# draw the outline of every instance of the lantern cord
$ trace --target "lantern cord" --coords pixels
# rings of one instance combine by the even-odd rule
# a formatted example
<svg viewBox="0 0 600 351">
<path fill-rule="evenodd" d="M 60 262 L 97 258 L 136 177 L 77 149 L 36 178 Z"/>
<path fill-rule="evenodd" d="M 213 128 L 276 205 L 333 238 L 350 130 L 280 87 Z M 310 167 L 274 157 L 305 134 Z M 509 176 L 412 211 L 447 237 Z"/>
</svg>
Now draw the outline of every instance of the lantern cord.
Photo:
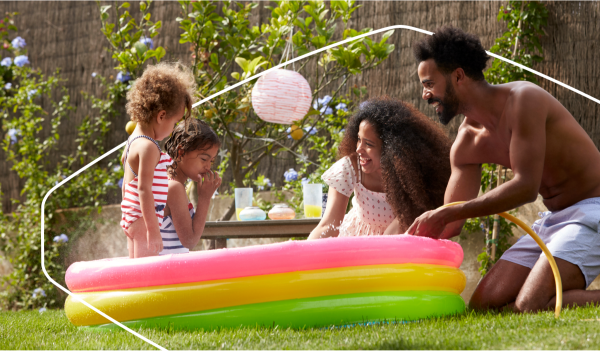
<svg viewBox="0 0 600 351">
<path fill-rule="evenodd" d="M 279 64 L 281 64 L 285 59 L 285 62 L 289 61 L 290 56 L 291 56 L 292 62 L 292 70 L 295 71 L 295 61 L 293 61 L 294 57 L 293 48 L 293 40 L 292 42 L 293 34 L 293 24 L 290 30 L 289 37 L 290 38 L 286 41 L 286 45 L 280 59 Z"/>
</svg>

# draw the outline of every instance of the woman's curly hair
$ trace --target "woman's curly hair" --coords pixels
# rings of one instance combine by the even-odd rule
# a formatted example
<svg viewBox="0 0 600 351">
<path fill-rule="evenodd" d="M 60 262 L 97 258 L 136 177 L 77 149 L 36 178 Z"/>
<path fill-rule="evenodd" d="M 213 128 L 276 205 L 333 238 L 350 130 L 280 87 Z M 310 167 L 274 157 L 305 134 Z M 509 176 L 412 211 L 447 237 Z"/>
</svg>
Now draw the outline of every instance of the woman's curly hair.
<svg viewBox="0 0 600 351">
<path fill-rule="evenodd" d="M 215 146 L 220 146 L 221 143 L 217 135 L 211 127 L 206 122 L 193 118 L 188 121 L 186 128 L 185 123 L 179 123 L 174 129 L 173 133 L 167 140 L 165 144 L 165 149 L 169 155 L 173 159 L 173 163 L 169 166 L 167 170 L 171 178 L 176 177 L 177 159 L 188 152 L 198 150 L 207 150 Z M 179 154 L 180 149 L 183 153 Z"/>
<path fill-rule="evenodd" d="M 399 221 L 402 230 L 406 230 L 419 215 L 443 205 L 445 190 L 449 180 L 451 171 L 449 155 L 451 144 L 450 140 L 439 126 L 410 104 L 401 101 L 384 97 L 366 101 L 351 118 L 347 125 L 345 134 L 339 149 L 340 157 L 356 155 L 359 126 L 365 120 L 373 126 L 382 141 L 381 164 L 384 187 L 387 200 Z"/>
<path fill-rule="evenodd" d="M 478 37 L 472 34 L 466 33 L 460 29 L 449 26 L 444 26 L 437 29 L 434 34 L 414 43 L 413 46 L 413 53 L 418 63 L 433 58 L 440 71 L 446 74 L 449 74 L 459 67 L 463 69 L 466 75 L 472 79 L 479 81 L 484 79 L 483 71 L 489 58 Z"/>
<path fill-rule="evenodd" d="M 162 62 L 156 65 L 148 66 L 141 77 L 135 80 L 132 87 L 127 94 L 127 100 L 126 109 L 132 121 L 144 124 L 149 124 L 159 111 L 165 110 L 169 116 L 177 112 L 184 105 L 186 110 L 185 117 L 186 121 L 191 114 L 196 88 L 195 80 L 188 67 L 178 63 L 166 63 Z"/>
</svg>

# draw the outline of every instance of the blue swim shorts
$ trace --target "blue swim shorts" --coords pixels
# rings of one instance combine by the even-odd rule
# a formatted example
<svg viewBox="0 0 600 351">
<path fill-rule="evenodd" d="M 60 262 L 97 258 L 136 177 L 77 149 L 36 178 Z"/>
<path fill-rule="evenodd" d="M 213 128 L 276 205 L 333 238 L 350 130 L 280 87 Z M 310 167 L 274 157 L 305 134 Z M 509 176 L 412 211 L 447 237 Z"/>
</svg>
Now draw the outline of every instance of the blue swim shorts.
<svg viewBox="0 0 600 351">
<path fill-rule="evenodd" d="M 553 256 L 564 260 L 578 266 L 585 277 L 587 288 L 600 273 L 600 197 L 583 200 L 571 206 L 560 211 L 539 213 L 541 218 L 533 223 L 532 228 L 546 245 Z M 513 246 L 504 253 L 501 259 L 515 263 L 532 269 L 543 253 L 541 249 L 530 235 L 524 235 Z"/>
</svg>

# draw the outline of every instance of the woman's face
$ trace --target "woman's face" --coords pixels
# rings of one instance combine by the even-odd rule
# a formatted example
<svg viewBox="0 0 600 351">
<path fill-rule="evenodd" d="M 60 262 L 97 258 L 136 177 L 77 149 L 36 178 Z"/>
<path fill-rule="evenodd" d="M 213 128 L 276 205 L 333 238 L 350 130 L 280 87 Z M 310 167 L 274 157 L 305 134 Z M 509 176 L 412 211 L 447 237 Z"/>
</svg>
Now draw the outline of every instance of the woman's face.
<svg viewBox="0 0 600 351">
<path fill-rule="evenodd" d="M 211 168 L 213 162 L 217 155 L 219 149 L 219 145 L 213 145 L 211 148 L 207 149 L 191 151 L 184 154 L 181 160 L 178 164 L 176 171 L 181 170 L 186 176 L 194 181 L 199 181 L 201 176 L 207 173 Z"/>
<path fill-rule="evenodd" d="M 380 162 L 381 156 L 382 142 L 375 130 L 375 129 L 368 121 L 362 121 L 359 127 L 357 147 L 356 151 L 359 157 L 359 163 L 363 173 L 373 173 L 381 171 Z"/>
</svg>

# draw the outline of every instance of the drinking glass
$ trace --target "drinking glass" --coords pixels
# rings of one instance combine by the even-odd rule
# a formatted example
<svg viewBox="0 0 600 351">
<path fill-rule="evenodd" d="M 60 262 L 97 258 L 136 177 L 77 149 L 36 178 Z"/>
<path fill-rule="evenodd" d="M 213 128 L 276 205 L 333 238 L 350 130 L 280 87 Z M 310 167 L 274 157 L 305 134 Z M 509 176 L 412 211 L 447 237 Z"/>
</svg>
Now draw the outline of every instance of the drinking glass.
<svg viewBox="0 0 600 351">
<path fill-rule="evenodd" d="M 304 210 L 306 218 L 321 218 L 322 214 L 322 184 L 303 184 L 303 190 Z"/>
<path fill-rule="evenodd" d="M 239 213 L 247 207 L 252 207 L 253 197 L 253 188 L 235 188 L 235 197 L 236 217 L 239 222 L 240 220 Z"/>
</svg>

